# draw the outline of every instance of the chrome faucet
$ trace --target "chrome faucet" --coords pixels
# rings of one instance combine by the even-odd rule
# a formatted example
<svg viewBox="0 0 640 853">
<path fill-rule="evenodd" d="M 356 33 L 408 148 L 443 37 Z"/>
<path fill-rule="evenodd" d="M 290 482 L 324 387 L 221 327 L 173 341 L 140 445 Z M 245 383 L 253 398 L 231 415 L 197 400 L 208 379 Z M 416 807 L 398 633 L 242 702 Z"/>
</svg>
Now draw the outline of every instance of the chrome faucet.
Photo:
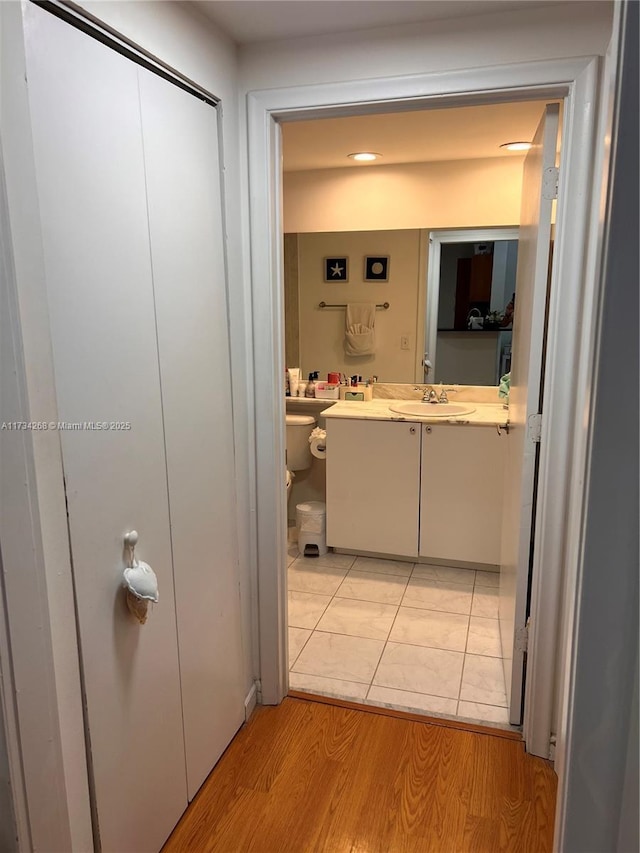
<svg viewBox="0 0 640 853">
<path fill-rule="evenodd" d="M 438 399 L 439 403 L 445 404 L 449 402 L 449 401 L 446 389 L 442 387 L 440 395 Z"/>
<path fill-rule="evenodd" d="M 425 386 L 422 402 L 428 403 L 437 400 L 437 395 L 435 391 L 432 387 Z"/>
</svg>

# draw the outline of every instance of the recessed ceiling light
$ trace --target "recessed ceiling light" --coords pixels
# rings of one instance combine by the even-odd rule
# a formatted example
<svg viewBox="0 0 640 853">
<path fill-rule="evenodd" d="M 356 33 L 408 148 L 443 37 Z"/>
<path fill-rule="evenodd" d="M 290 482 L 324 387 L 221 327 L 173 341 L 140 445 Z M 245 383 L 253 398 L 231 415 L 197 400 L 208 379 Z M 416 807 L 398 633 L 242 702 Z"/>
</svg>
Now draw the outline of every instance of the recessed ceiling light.
<svg viewBox="0 0 640 853">
<path fill-rule="evenodd" d="M 515 142 L 510 142 L 500 145 L 500 148 L 506 149 L 512 151 L 524 151 L 528 150 L 532 148 L 532 143 L 524 141 L 517 141 Z"/>
<path fill-rule="evenodd" d="M 378 153 L 372 152 L 356 152 L 348 155 L 349 158 L 358 161 L 373 161 L 381 157 L 382 155 Z"/>
</svg>

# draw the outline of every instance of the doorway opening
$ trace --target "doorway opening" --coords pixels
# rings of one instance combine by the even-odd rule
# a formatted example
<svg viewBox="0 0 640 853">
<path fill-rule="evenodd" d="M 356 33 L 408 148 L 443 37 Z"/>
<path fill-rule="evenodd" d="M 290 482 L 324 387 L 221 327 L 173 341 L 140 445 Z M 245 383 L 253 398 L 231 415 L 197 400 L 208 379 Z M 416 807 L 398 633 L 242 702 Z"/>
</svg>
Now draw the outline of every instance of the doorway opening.
<svg viewBox="0 0 640 853">
<path fill-rule="evenodd" d="M 349 485 L 350 498 L 337 505 L 341 488 L 326 485 L 325 467 L 336 482 L 339 421 L 332 419 L 332 400 L 288 397 L 286 413 L 311 416 L 322 430 L 330 425 L 327 455 L 296 474 L 288 502 L 289 685 L 293 689 L 420 713 L 504 727 L 521 721 L 521 706 L 509 708 L 509 699 L 522 694 L 523 672 L 514 673 L 519 686 L 510 685 L 515 629 L 512 598 L 529 585 L 529 559 L 525 578 L 514 585 L 510 566 L 504 591 L 500 593 L 504 475 L 509 417 L 497 393 L 500 380 L 510 367 L 518 229 L 504 227 L 519 221 L 524 156 L 502 155 L 498 146 L 514 138 L 532 140 L 546 102 L 529 101 L 406 113 L 308 121 L 283 125 L 284 179 L 284 297 L 286 366 L 302 367 L 303 380 L 310 372 L 376 375 L 369 391 L 375 400 L 421 400 L 426 386 L 455 399 L 473 413 L 462 446 L 460 426 L 425 428 L 432 439 L 426 444 L 418 416 L 418 463 L 407 468 L 417 500 L 414 506 L 396 482 L 403 465 L 390 470 L 377 527 L 408 524 L 416 547 L 390 544 L 394 537 L 357 537 L 336 528 L 367 525 L 368 499 L 384 476 L 382 466 L 370 461 L 380 454 L 377 433 L 369 450 L 361 450 L 365 436 L 355 402 L 343 468 L 358 478 L 357 457 L 374 481 L 361 493 Z M 350 361 L 342 349 L 345 304 L 370 302 L 390 305 L 376 320 L 377 349 L 369 358 Z M 327 503 L 330 552 L 312 560 L 298 553 L 293 525 L 298 503 L 313 500 Z M 368 151 L 390 152 L 370 166 L 348 166 L 347 153 L 366 138 Z M 429 445 L 437 439 L 450 455 L 436 475 L 444 485 L 434 508 L 432 476 L 438 464 Z M 385 281 L 370 281 L 366 260 L 378 256 L 387 259 Z M 337 258 L 347 271 L 338 283 L 327 278 L 322 262 Z M 490 417 L 492 425 L 478 430 L 477 416 Z M 398 421 L 398 413 L 375 414 L 377 418 Z M 319 307 L 324 302 L 336 307 L 330 314 Z M 346 522 L 331 523 L 339 513 Z M 533 309 L 526 301 L 521 314 Z"/>
<path fill-rule="evenodd" d="M 251 195 L 251 286 L 253 315 L 266 320 L 253 328 L 255 410 L 260 429 L 256 434 L 257 584 L 261 696 L 264 704 L 278 704 L 288 692 L 288 660 L 286 644 L 286 517 L 283 370 L 285 363 L 282 331 L 284 316 L 281 283 L 283 276 L 281 170 L 281 123 L 313 118 L 374 113 L 530 99 L 564 100 L 563 168 L 560 185 L 550 303 L 544 393 L 545 417 L 542 422 L 535 541 L 531 594 L 531 626 L 527 656 L 527 679 L 536 687 L 526 692 L 522 735 L 530 753 L 551 758 L 557 723 L 562 714 L 558 699 L 566 667 L 566 634 L 559 634 L 561 620 L 571 619 L 571 602 L 563 590 L 572 588 L 578 570 L 581 493 L 579 484 L 587 453 L 587 437 L 579 417 L 588 401 L 589 370 L 594 350 L 593 330 L 596 305 L 596 251 L 589 240 L 596 232 L 599 193 L 593 182 L 593 170 L 601 165 L 602 152 L 596 144 L 598 113 L 589 108 L 597 99 L 599 88 L 599 58 L 590 56 L 416 75 L 252 91 L 248 96 L 248 137 Z M 561 647 L 550 639 L 562 636 Z"/>
</svg>

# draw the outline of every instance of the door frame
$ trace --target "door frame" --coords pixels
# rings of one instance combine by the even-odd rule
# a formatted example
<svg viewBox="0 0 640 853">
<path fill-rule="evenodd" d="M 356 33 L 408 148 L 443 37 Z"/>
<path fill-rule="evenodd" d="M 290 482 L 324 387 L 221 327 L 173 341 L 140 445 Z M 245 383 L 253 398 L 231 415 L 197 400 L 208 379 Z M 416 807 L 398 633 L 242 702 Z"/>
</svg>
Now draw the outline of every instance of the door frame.
<svg viewBox="0 0 640 853">
<path fill-rule="evenodd" d="M 597 288 L 598 199 L 592 180 L 602 166 L 604 137 L 597 134 L 601 57 L 592 56 L 463 70 L 248 92 L 248 133 L 252 299 L 254 317 L 262 319 L 254 325 L 254 375 L 256 422 L 261 425 L 256 438 L 257 550 L 260 674 L 263 704 L 277 704 L 286 696 L 288 684 L 286 633 L 286 524 L 284 402 L 281 387 L 281 369 L 284 362 L 284 316 L 283 303 L 281 122 L 308 119 L 543 98 L 564 101 L 564 163 L 561 172 L 557 218 L 557 236 L 548 331 L 549 364 L 544 396 L 545 420 L 543 424 L 536 536 L 532 586 L 532 622 L 529 658 L 529 684 L 525 703 L 524 736 L 529 751 L 549 758 L 557 715 L 555 683 L 565 662 L 555 666 L 560 651 L 556 640 L 562 614 L 567 610 L 562 592 L 575 586 L 577 560 L 568 545 L 579 533 L 581 486 L 586 456 L 586 441 L 582 421 L 591 380 Z"/>
<path fill-rule="evenodd" d="M 426 306 L 424 315 L 423 352 L 428 352 L 434 376 L 437 362 L 437 346 L 433 346 L 431 342 L 437 340 L 437 329 L 438 317 L 441 249 L 443 244 L 495 241 L 517 241 L 519 237 L 519 231 L 518 227 L 499 226 L 475 229 L 467 228 L 455 229 L 451 228 L 430 230 L 428 236 L 428 253 L 426 287 Z M 416 381 L 423 383 L 427 381 L 425 377 Z"/>
</svg>

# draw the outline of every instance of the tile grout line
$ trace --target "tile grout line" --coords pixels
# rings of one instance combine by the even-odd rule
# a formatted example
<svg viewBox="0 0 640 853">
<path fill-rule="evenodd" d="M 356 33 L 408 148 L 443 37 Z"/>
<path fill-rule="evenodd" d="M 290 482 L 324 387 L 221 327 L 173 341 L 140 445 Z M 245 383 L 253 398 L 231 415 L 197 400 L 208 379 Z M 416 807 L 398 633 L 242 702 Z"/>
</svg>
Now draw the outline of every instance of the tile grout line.
<svg viewBox="0 0 640 853">
<path fill-rule="evenodd" d="M 322 612 L 316 621 L 315 626 L 310 630 L 312 631 L 300 650 L 293 663 L 290 663 L 288 669 L 288 674 L 292 672 L 294 664 L 299 658 L 302 652 L 312 638 L 319 622 L 322 618 L 327 609 L 335 598 L 335 592 L 326 604 Z M 289 592 L 296 592 L 296 590 L 291 590 L 287 581 L 287 596 Z M 287 566 L 287 579 L 288 577 L 288 570 L 291 566 Z M 292 565 L 296 562 L 295 558 L 291 565 Z M 296 627 L 287 625 L 287 627 Z M 287 602 L 287 609 L 288 607 L 288 600 Z"/>
<path fill-rule="evenodd" d="M 378 671 L 379 667 L 388 645 L 390 636 L 392 632 L 402 604 L 402 597 L 397 606 L 396 613 L 386 638 L 384 646 L 370 682 L 366 698 L 369 699 L 369 694 Z M 407 584 L 405 584 L 405 592 L 409 579 L 411 574 L 407 580 Z"/>
<path fill-rule="evenodd" d="M 367 598 L 356 598 L 339 594 L 339 589 L 334 593 L 323 592 L 325 593 L 306 590 L 296 590 L 292 589 L 291 592 L 297 592 L 312 595 L 321 595 L 342 600 L 386 605 L 389 606 L 399 606 L 418 611 L 447 614 L 457 616 L 468 616 L 473 614 L 449 610 L 443 610 L 430 607 L 420 607 L 413 604 L 405 604 L 401 598 L 399 605 L 393 602 L 377 601 Z M 475 618 L 488 619 L 492 621 L 499 621 L 496 617 L 490 617 L 483 616 Z"/>
<path fill-rule="evenodd" d="M 316 621 L 314 627 L 310 629 L 315 631 L 315 628 L 322 617 L 331 603 L 331 602 L 335 596 L 329 596 L 330 599 L 324 607 L 322 612 Z M 297 590 L 287 590 L 287 596 L 291 592 L 302 592 Z M 307 593 L 305 594 L 318 595 L 327 595 L 329 594 L 311 593 Z M 296 626 L 288 625 L 288 627 L 304 627 L 309 630 L 306 626 Z"/>
<path fill-rule="evenodd" d="M 350 684 L 367 685 L 367 681 L 354 681 L 353 679 L 339 678 L 331 676 L 318 675 L 317 673 L 308 672 L 304 671 L 297 671 L 293 674 L 300 675 L 306 675 L 315 678 L 319 678 L 326 679 L 332 681 L 341 681 Z M 344 698 L 346 697 L 335 696 L 335 698 Z M 303 688 L 295 688 L 298 689 L 305 689 Z M 347 699 L 348 702 L 352 700 Z"/>
<path fill-rule="evenodd" d="M 298 652 L 293 662 L 290 661 L 288 671 L 291 672 L 293 667 L 300 656 L 302 652 L 313 635 L 315 629 L 298 629 L 301 630 L 311 630 L 309 635 Z M 295 628 L 297 626 L 288 626 L 288 630 L 293 627 Z"/>
<path fill-rule="evenodd" d="M 444 651 L 463 656 L 466 654 L 462 650 L 413 642 L 406 640 L 390 639 L 389 635 L 385 641 L 379 637 L 368 637 L 358 634 L 345 634 L 340 631 L 334 631 L 324 628 L 316 628 L 304 630 L 312 630 L 352 639 L 360 639 L 371 640 L 381 642 L 392 642 L 398 645 L 409 646 L 413 648 L 420 648 L 429 649 L 435 651 Z M 493 660 L 500 660 L 500 658 L 487 655 L 472 655 L 478 657 L 486 657 Z M 299 626 L 289 626 L 293 628 Z"/>
<path fill-rule="evenodd" d="M 439 651 L 444 651 L 465 656 L 486 658 L 488 660 L 503 660 L 500 656 L 470 652 L 446 647 L 414 642 L 405 639 L 401 640 L 390 640 L 390 634 L 392 630 L 399 613 L 399 611 L 393 618 L 392 628 L 388 632 L 389 636 L 385 640 L 380 637 L 372 637 L 359 634 L 347 634 L 341 631 L 331 630 L 327 628 L 319 628 L 317 624 L 315 628 L 291 625 L 287 627 L 315 632 L 331 634 L 335 636 L 341 636 L 348 639 L 359 639 L 370 640 L 380 642 L 392 642 L 400 645 L 404 645 L 419 648 L 424 648 Z M 438 613 L 441 611 L 420 611 L 427 613 Z M 449 614 L 457 616 L 465 616 L 465 614 Z M 398 607 L 398 612 L 401 608 L 400 605 L 388 605 Z"/>
<path fill-rule="evenodd" d="M 401 608 L 403 604 L 404 597 L 408 588 L 409 583 L 414 574 L 417 564 L 414 563 L 411 573 L 409 576 L 405 585 L 404 593 L 398 606 L 397 612 L 390 630 L 377 666 L 372 678 L 371 683 L 367 692 L 367 700 L 369 695 L 379 668 L 382 658 L 391 639 L 389 639 L 394 627 Z M 450 698 L 448 697 L 441 697 L 436 694 L 427 694 L 416 691 L 405 691 L 408 692 L 413 692 L 417 695 L 426 696 L 434 696 L 434 698 Z M 412 609 L 424 610 L 420 608 L 414 608 Z M 403 645 L 415 645 L 407 643 Z M 436 611 L 426 611 L 429 612 L 438 612 Z M 388 687 L 385 689 L 394 689 Z"/>
<path fill-rule="evenodd" d="M 474 589 L 472 595 L 467 627 L 467 632 L 463 657 L 458 695 L 456 709 L 456 715 L 460 717 L 459 708 L 461 700 L 461 693 L 464 676 L 467 653 L 470 628 L 471 613 L 473 608 L 473 595 L 475 592 L 475 576 L 474 579 Z"/>
<path fill-rule="evenodd" d="M 498 657 L 494 657 L 487 655 L 482 655 L 470 653 L 465 653 L 465 662 L 467 657 L 474 657 L 483 658 L 487 660 L 494 661 L 500 661 L 502 664 L 502 658 Z M 487 702 L 478 702 L 476 701 L 472 704 L 488 705 L 491 707 L 504 708 L 508 708 L 507 704 L 503 705 L 497 705 Z M 461 701 L 467 701 L 471 702 L 473 700 L 458 700 Z M 505 702 L 506 700 L 506 687 L 505 689 Z M 504 677 L 502 678 L 503 682 L 504 682 Z"/>
<path fill-rule="evenodd" d="M 396 613 L 390 628 L 381 654 L 371 679 L 367 692 L 366 698 L 368 698 L 380 665 L 382 659 L 388 646 L 390 636 L 396 621 L 400 608 L 402 605 L 402 599 L 406 590 L 411 574 L 410 574 L 406 581 L 402 597 L 397 605 Z"/>
<path fill-rule="evenodd" d="M 349 567 L 337 590 L 332 595 L 323 612 L 316 623 L 316 625 L 307 641 L 311 640 L 313 636 L 317 631 L 317 626 L 327 610 L 336 598 L 338 598 L 337 593 L 345 578 L 347 577 L 351 570 Z M 337 681 L 345 681 L 348 683 L 360 684 L 364 683 L 367 687 L 364 699 L 365 702 L 370 688 L 372 683 L 367 684 L 367 682 L 352 682 L 348 679 L 334 679 Z M 384 652 L 384 649 L 386 645 L 386 641 L 384 645 L 382 650 L 381 657 Z M 355 563 L 357 558 L 355 558 L 351 565 L 353 566 Z M 310 673 L 300 673 L 302 674 L 313 675 Z M 370 603 L 381 603 L 379 602 L 367 602 Z M 338 635 L 341 636 L 351 636 L 349 635 Z M 361 639 L 369 639 L 367 638 L 358 638 Z M 342 599 L 345 600 L 350 600 L 348 599 Z M 332 633 L 330 632 L 324 632 L 327 633 Z M 377 666 L 376 669 L 377 672 Z"/>
</svg>

